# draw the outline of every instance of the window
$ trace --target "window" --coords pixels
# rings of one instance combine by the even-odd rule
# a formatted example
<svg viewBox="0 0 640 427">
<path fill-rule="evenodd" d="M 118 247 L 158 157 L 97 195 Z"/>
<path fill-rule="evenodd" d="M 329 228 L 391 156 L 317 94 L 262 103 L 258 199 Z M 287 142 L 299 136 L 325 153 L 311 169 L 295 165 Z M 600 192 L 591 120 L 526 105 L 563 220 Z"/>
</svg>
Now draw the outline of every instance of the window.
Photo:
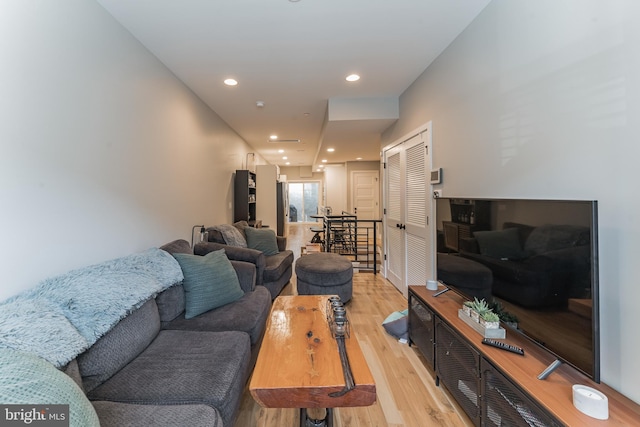
<svg viewBox="0 0 640 427">
<path fill-rule="evenodd" d="M 310 215 L 316 215 L 318 211 L 320 188 L 320 182 L 290 182 L 288 187 L 289 189 L 289 222 L 315 222 L 315 219 L 311 218 Z"/>
</svg>

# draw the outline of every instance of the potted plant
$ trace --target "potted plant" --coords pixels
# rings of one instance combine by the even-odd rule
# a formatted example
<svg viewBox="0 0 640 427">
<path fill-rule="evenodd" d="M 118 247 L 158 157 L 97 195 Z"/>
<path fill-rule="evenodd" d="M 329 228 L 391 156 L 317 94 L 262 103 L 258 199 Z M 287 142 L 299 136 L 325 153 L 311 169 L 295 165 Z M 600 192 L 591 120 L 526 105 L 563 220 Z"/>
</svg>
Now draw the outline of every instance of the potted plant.
<svg viewBox="0 0 640 427">
<path fill-rule="evenodd" d="M 489 305 L 492 311 L 498 315 L 500 320 L 508 326 L 514 329 L 518 329 L 518 318 L 513 314 L 505 310 L 500 302 L 494 302 Z"/>
<path fill-rule="evenodd" d="M 499 322 L 500 320 L 499 315 L 489 310 L 482 314 L 480 318 L 480 322 L 485 328 L 490 329 L 498 329 L 499 327 Z"/>
<path fill-rule="evenodd" d="M 471 309 L 472 307 L 471 317 L 477 322 L 479 322 L 480 316 L 490 310 L 488 303 L 483 299 L 481 300 L 476 299 L 478 298 L 474 298 L 472 305 Z"/>
<path fill-rule="evenodd" d="M 473 302 L 471 301 L 465 301 L 463 304 L 462 308 L 464 313 L 469 316 L 471 316 L 472 306 L 473 308 Z"/>
</svg>

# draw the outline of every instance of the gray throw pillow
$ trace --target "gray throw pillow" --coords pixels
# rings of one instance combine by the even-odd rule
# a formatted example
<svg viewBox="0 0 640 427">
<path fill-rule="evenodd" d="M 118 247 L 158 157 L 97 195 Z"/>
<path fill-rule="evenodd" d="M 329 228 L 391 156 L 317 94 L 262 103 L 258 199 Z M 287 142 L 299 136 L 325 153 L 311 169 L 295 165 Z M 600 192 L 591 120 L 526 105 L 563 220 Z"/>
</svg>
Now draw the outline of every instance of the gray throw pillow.
<svg viewBox="0 0 640 427">
<path fill-rule="evenodd" d="M 215 230 L 219 231 L 222 235 L 224 239 L 226 244 L 230 246 L 240 247 L 247 248 L 247 242 L 244 235 L 233 225 L 227 224 L 222 224 L 212 227 Z"/>
<path fill-rule="evenodd" d="M 481 254 L 487 256 L 500 259 L 521 259 L 525 257 L 520 243 L 518 229 L 516 228 L 509 228 L 504 230 L 494 231 L 478 231 L 473 233 L 478 243 Z"/>
<path fill-rule="evenodd" d="M 246 240 L 246 234 L 244 229 L 249 226 L 248 222 L 243 220 L 242 220 L 234 223 L 233 226 L 237 228 Z"/>
<path fill-rule="evenodd" d="M 408 339 L 408 309 L 401 311 L 395 312 L 390 315 L 383 321 L 382 325 L 386 332 L 397 339 Z"/>
<path fill-rule="evenodd" d="M 228 304 L 241 298 L 244 294 L 240 286 L 239 280 L 235 270 L 226 255 L 225 250 L 212 251 L 204 256 L 184 254 L 174 254 L 183 271 L 184 277 L 183 285 L 185 292 L 185 318 L 190 319 L 215 308 Z"/>
<path fill-rule="evenodd" d="M 262 252 L 266 255 L 274 255 L 279 253 L 276 236 L 274 231 L 270 229 L 257 229 L 250 227 L 245 227 L 245 233 L 247 237 L 247 247 L 258 250 Z"/>
</svg>

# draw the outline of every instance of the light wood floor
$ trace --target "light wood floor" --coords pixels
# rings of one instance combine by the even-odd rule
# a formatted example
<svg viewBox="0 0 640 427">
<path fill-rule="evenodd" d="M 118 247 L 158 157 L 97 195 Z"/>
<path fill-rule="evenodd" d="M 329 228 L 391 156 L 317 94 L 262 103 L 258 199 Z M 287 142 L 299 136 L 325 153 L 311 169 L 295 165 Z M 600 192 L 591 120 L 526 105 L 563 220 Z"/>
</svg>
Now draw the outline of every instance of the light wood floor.
<svg viewBox="0 0 640 427">
<path fill-rule="evenodd" d="M 352 300 L 347 307 L 357 338 L 376 382 L 377 401 L 373 406 L 356 408 L 337 408 L 335 412 L 335 427 L 404 426 L 473 426 L 471 422 L 444 389 L 435 385 L 433 372 L 426 368 L 416 349 L 400 343 L 386 333 L 380 324 L 391 312 L 403 310 L 407 307 L 407 301 L 395 287 L 379 275 L 374 275 L 370 272 L 362 272 L 354 275 Z M 264 409 L 254 401 L 246 388 L 235 427 L 282 427 L 299 425 L 297 409 Z M 313 237 L 308 225 L 292 224 L 289 228 L 288 245 L 294 252 L 296 260 L 300 255 L 300 247 Z M 295 275 L 283 291 L 282 295 L 295 295 Z"/>
</svg>

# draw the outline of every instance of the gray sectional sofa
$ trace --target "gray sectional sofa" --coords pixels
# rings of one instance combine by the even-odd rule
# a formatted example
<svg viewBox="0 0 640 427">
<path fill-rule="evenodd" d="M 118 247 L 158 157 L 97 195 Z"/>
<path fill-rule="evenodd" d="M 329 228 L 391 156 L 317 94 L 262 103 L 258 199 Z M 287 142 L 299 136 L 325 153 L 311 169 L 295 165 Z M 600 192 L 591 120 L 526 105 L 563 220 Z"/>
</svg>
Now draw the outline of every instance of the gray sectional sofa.
<svg viewBox="0 0 640 427">
<path fill-rule="evenodd" d="M 233 426 L 236 417 L 244 387 L 253 367 L 271 305 L 271 295 L 265 287 L 256 285 L 256 269 L 252 263 L 232 261 L 244 295 L 236 301 L 189 319 L 185 318 L 185 293 L 182 283 L 175 275 L 163 284 L 162 289 L 133 307 L 122 311 L 125 315 L 113 325 L 99 324 L 104 318 L 102 311 L 114 311 L 113 305 L 97 309 L 101 298 L 78 295 L 74 282 L 91 281 L 91 272 L 76 272 L 56 281 L 55 289 L 49 291 L 46 286 L 0 303 L 0 375 L 6 372 L 31 372 L 34 367 L 62 372 L 76 384 L 56 387 L 56 392 L 83 396 L 72 401 L 52 395 L 48 402 L 70 403 L 71 425 L 97 425 L 95 415 L 101 426 Z M 123 277 L 125 282 L 134 277 L 132 287 L 152 286 L 163 277 L 142 259 L 127 257 L 97 269 L 103 279 L 113 277 L 114 294 L 128 293 L 129 285 L 119 283 Z M 21 304 L 33 304 L 49 311 L 50 324 L 60 322 L 57 339 L 38 347 L 15 336 L 17 323 L 38 322 L 28 317 L 39 315 L 20 309 Z M 0 385 L 0 402 L 5 403 L 41 403 L 48 398 L 36 389 L 31 397 L 18 377 Z M 173 270 L 175 261 L 168 253 L 191 253 L 190 243 L 179 239 L 164 246 L 151 254 Z M 66 287 L 71 290 L 69 297 L 50 297 Z M 94 286 L 109 287 L 109 281 Z M 38 371 L 36 377 L 47 378 L 45 374 Z M 13 316 L 11 309 L 12 305 L 18 305 Z M 59 341 L 70 343 L 57 347 Z M 28 367 L 16 366 L 28 362 Z M 120 271 L 124 263 L 126 272 Z M 31 358 L 42 362 L 32 363 Z"/>
</svg>

